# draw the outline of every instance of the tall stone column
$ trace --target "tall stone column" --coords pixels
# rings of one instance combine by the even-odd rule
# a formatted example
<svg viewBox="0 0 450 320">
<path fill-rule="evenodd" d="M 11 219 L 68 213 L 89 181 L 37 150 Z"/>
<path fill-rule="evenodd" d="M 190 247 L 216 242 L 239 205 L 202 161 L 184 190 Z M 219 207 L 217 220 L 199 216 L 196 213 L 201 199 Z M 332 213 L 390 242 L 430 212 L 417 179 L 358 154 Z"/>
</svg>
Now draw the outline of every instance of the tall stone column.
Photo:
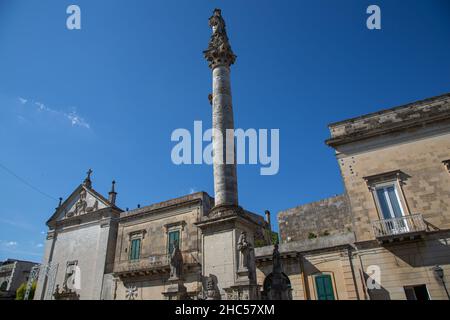
<svg viewBox="0 0 450 320">
<path fill-rule="evenodd" d="M 236 169 L 236 159 L 234 143 L 234 135 L 233 131 L 228 132 L 229 136 L 227 139 L 227 129 L 234 129 L 234 125 L 232 99 L 230 77 L 230 66 L 235 62 L 236 58 L 230 46 L 226 32 L 225 23 L 221 15 L 221 10 L 215 9 L 213 15 L 209 20 L 209 24 L 213 31 L 209 44 L 208 49 L 204 51 L 204 55 L 212 71 L 213 83 L 213 90 L 211 102 L 212 106 L 213 141 L 214 159 L 213 163 L 214 177 L 215 207 L 228 206 L 238 206 L 237 178 Z"/>
<path fill-rule="evenodd" d="M 202 274 L 207 285 L 204 289 L 208 298 L 235 299 L 257 299 L 259 295 L 259 288 L 256 284 L 253 265 L 252 250 L 254 241 L 254 235 L 259 226 L 238 204 L 236 165 L 236 159 L 234 143 L 234 129 L 234 125 L 230 76 L 230 66 L 235 62 L 236 58 L 229 43 L 220 9 L 215 9 L 213 14 L 208 23 L 212 29 L 212 34 L 209 44 L 208 49 L 204 51 L 204 55 L 212 71 L 213 83 L 213 92 L 210 98 L 212 106 L 213 140 L 214 159 L 213 157 L 215 206 L 195 224 L 202 230 Z"/>
</svg>

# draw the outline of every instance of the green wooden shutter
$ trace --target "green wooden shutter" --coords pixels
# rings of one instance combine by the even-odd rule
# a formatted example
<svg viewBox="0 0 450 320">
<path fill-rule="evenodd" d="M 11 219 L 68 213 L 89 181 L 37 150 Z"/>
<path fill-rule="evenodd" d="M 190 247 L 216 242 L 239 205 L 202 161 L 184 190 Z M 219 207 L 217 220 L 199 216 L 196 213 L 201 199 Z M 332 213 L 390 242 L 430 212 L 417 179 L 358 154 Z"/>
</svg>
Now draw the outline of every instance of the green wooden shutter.
<svg viewBox="0 0 450 320">
<path fill-rule="evenodd" d="M 173 246 L 175 241 L 178 241 L 178 244 L 181 245 L 180 240 L 180 233 L 178 230 L 176 231 L 169 232 L 169 236 L 168 251 L 170 255 L 173 251 Z"/>
<path fill-rule="evenodd" d="M 141 240 L 139 239 L 133 239 L 131 245 L 130 256 L 130 260 L 138 260 L 140 257 L 140 244 Z"/>
<path fill-rule="evenodd" d="M 332 279 L 330 275 L 321 275 L 315 277 L 315 280 L 317 295 L 318 300 L 335 300 L 333 288 L 332 283 Z"/>
</svg>

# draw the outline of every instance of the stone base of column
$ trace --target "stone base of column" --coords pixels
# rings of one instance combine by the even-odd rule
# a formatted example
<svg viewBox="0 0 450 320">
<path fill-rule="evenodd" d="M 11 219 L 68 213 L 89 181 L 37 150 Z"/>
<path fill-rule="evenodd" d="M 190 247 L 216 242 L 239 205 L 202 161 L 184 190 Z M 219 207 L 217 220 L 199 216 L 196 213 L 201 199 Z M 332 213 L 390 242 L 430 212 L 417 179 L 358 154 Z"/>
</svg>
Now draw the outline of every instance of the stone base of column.
<svg viewBox="0 0 450 320">
<path fill-rule="evenodd" d="M 255 284 L 244 284 L 240 285 L 237 285 L 226 288 L 224 290 L 226 293 L 226 299 L 229 300 L 259 300 L 261 299 L 260 294 L 260 286 Z"/>
<path fill-rule="evenodd" d="M 166 300 L 188 300 L 189 298 L 187 294 L 187 290 L 185 286 L 184 285 L 183 280 L 179 279 L 170 279 L 168 280 L 169 284 L 166 291 L 163 294 Z"/>
<path fill-rule="evenodd" d="M 244 212 L 243 208 L 239 206 L 233 205 L 220 205 L 213 207 L 210 211 L 206 219 L 224 218 L 233 216 L 242 215 Z"/>
</svg>

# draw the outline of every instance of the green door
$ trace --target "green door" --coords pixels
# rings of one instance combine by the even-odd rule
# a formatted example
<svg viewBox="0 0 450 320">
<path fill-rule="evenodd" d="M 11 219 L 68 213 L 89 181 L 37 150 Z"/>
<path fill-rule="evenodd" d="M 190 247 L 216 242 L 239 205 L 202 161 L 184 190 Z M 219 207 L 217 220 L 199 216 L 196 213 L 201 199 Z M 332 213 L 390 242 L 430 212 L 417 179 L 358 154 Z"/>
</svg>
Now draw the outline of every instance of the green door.
<svg viewBox="0 0 450 320">
<path fill-rule="evenodd" d="M 332 283 L 332 279 L 330 275 L 320 275 L 315 277 L 315 280 L 317 295 L 318 300 L 335 300 L 333 288 Z"/>
</svg>

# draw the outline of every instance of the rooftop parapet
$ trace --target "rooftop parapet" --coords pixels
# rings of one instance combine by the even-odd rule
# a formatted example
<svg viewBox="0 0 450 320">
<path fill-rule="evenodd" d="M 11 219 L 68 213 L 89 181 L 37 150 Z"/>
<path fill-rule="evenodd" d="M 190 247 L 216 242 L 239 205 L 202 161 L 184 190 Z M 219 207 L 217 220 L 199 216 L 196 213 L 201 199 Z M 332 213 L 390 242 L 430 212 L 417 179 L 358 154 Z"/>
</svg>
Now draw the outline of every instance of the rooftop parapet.
<svg viewBox="0 0 450 320">
<path fill-rule="evenodd" d="M 450 119 L 450 93 L 449 93 L 400 106 L 364 115 L 335 123 L 329 124 L 331 138 L 326 140 L 326 144 L 332 147 L 373 137 L 375 136 L 420 126 L 431 123 Z"/>
</svg>

